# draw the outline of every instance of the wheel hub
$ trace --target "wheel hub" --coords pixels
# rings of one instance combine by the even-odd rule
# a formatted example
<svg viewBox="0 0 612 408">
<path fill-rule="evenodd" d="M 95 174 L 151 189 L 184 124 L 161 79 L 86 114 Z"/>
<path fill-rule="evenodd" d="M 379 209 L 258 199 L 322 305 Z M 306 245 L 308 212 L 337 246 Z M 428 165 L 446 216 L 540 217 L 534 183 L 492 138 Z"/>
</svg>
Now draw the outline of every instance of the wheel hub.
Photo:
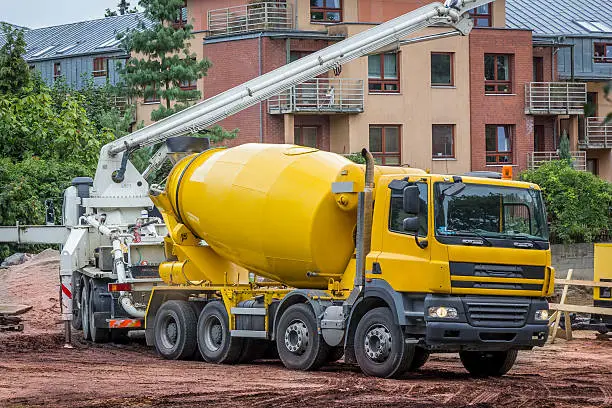
<svg viewBox="0 0 612 408">
<path fill-rule="evenodd" d="M 384 325 L 377 324 L 370 327 L 366 333 L 364 345 L 366 355 L 372 360 L 376 362 L 382 362 L 387 359 L 391 352 L 392 344 L 392 340 L 390 332 Z"/>
<path fill-rule="evenodd" d="M 173 344 L 176 343 L 177 337 L 178 332 L 176 322 L 172 321 L 171 323 L 170 321 L 166 328 L 166 335 L 169 342 Z"/>
<path fill-rule="evenodd" d="M 302 354 L 306 349 L 309 343 L 309 334 L 308 329 L 305 323 L 300 320 L 296 320 L 291 323 L 286 329 L 284 339 L 286 348 L 291 352 L 295 354 Z"/>
<path fill-rule="evenodd" d="M 221 322 L 216 316 L 210 316 L 206 321 L 204 329 L 204 341 L 206 346 L 209 350 L 214 351 L 218 350 L 222 346 L 223 340 L 223 330 Z"/>
</svg>

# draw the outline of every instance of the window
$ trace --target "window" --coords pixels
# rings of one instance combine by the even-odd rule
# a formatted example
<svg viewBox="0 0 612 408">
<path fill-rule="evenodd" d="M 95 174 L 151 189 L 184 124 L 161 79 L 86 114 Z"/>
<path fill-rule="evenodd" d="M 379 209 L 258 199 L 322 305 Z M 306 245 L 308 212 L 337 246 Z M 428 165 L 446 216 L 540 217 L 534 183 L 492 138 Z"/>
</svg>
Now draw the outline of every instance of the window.
<svg viewBox="0 0 612 408">
<path fill-rule="evenodd" d="M 401 191 L 392 190 L 391 197 L 389 223 L 389 231 L 407 234 L 403 229 L 403 219 L 413 216 L 418 215 L 420 221 L 420 225 L 418 233 L 421 237 L 427 236 L 428 230 L 427 222 L 428 220 L 428 191 L 427 184 L 423 182 L 419 182 L 417 183 L 411 183 L 411 185 L 417 185 L 419 189 L 419 197 L 420 201 L 419 210 L 419 214 L 408 214 L 403 211 L 403 192 Z"/>
<path fill-rule="evenodd" d="M 295 61 L 308 55 L 312 53 L 314 51 L 299 51 L 291 50 L 290 53 L 289 61 L 290 63 Z"/>
<path fill-rule="evenodd" d="M 62 75 L 61 72 L 61 63 L 57 62 L 58 63 L 54 63 L 54 72 L 53 79 L 56 80 Z"/>
<path fill-rule="evenodd" d="M 486 125 L 486 164 L 512 164 L 512 126 L 508 125 Z"/>
<path fill-rule="evenodd" d="M 454 139 L 455 125 L 432 125 L 432 158 L 455 158 L 454 145 Z"/>
<path fill-rule="evenodd" d="M 594 62 L 599 63 L 612 63 L 612 43 L 594 43 Z"/>
<path fill-rule="evenodd" d="M 338 22 L 342 21 L 342 0 L 311 0 L 310 3 L 311 18 L 311 22 Z"/>
<path fill-rule="evenodd" d="M 576 21 L 574 22 L 587 31 L 594 33 L 612 33 L 612 26 L 611 26 L 600 21 Z"/>
<path fill-rule="evenodd" d="M 107 77 L 108 75 L 108 59 L 106 58 L 94 58 L 93 65 L 93 76 L 96 77 Z"/>
<path fill-rule="evenodd" d="M 473 20 L 475 27 L 492 27 L 492 19 L 491 4 L 487 4 L 478 7 L 469 11 L 469 13 Z"/>
<path fill-rule="evenodd" d="M 431 57 L 431 82 L 432 86 L 454 86 L 454 53 L 444 53 L 432 52 Z"/>
<path fill-rule="evenodd" d="M 197 80 L 193 80 L 189 81 L 181 81 L 180 85 L 180 89 L 184 91 L 198 90 L 197 89 Z"/>
<path fill-rule="evenodd" d="M 144 91 L 144 102 L 147 103 L 158 103 L 160 102 L 160 98 L 158 93 L 157 92 L 157 88 L 156 84 L 152 84 L 148 86 L 147 86 Z"/>
<path fill-rule="evenodd" d="M 400 88 L 399 81 L 399 74 L 398 53 L 388 53 L 386 54 L 370 55 L 368 58 L 368 87 L 370 92 L 391 92 L 398 93 Z"/>
<path fill-rule="evenodd" d="M 510 63 L 510 55 L 492 54 L 485 54 L 485 93 L 492 94 L 498 94 L 511 93 L 512 89 Z"/>
<path fill-rule="evenodd" d="M 173 24 L 174 29 L 175 28 L 180 28 L 184 27 L 187 23 L 188 18 L 187 17 L 187 8 L 186 3 L 184 6 L 179 9 L 177 13 L 177 17 Z"/>
<path fill-rule="evenodd" d="M 397 166 L 401 165 L 401 143 L 400 126 L 394 125 L 371 125 L 369 131 L 369 142 L 370 150 L 374 157 L 377 164 L 384 165 L 393 165 Z"/>
<path fill-rule="evenodd" d="M 318 127 L 314 126 L 294 126 L 294 144 L 308 147 L 319 148 L 318 131 Z"/>
</svg>

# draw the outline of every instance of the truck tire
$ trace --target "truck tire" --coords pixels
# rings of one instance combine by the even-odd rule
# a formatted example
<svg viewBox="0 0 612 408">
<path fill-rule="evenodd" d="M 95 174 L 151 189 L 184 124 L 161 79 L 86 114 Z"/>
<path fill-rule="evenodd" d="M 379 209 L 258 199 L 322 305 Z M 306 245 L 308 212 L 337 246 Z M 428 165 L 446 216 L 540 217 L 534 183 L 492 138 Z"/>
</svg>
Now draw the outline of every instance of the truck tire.
<svg viewBox="0 0 612 408">
<path fill-rule="evenodd" d="M 430 355 L 429 351 L 421 347 L 416 347 L 415 350 L 413 359 L 407 371 L 415 371 L 422 367 L 427 361 Z"/>
<path fill-rule="evenodd" d="M 517 350 L 510 350 L 506 351 L 486 351 L 482 352 L 478 351 L 462 351 L 459 353 L 463 366 L 474 376 L 480 377 L 495 376 L 501 376 L 507 373 L 512 367 L 516 360 L 518 352 Z"/>
<path fill-rule="evenodd" d="M 415 347 L 405 343 L 405 338 L 400 326 L 395 323 L 390 309 L 386 307 L 378 307 L 367 312 L 359 322 L 356 329 L 354 342 L 356 359 L 362 371 L 367 375 L 385 378 L 397 378 L 407 371 L 414 357 Z"/>
<path fill-rule="evenodd" d="M 226 308 L 222 302 L 218 301 L 211 301 L 202 310 L 198 319 L 197 328 L 197 345 L 203 360 L 210 363 L 229 364 L 237 363 L 240 358 L 243 348 L 244 340 L 241 338 L 231 337 L 229 329 L 229 320 Z"/>
<path fill-rule="evenodd" d="M 88 302 L 89 306 L 88 310 L 89 314 L 89 319 L 90 338 L 93 343 L 105 343 L 109 341 L 110 335 L 110 330 L 107 328 L 101 328 L 97 327 L 94 317 L 95 312 L 97 312 L 95 299 L 96 293 L 96 283 L 93 279 L 89 283 L 89 293 Z"/>
<path fill-rule="evenodd" d="M 84 340 L 91 340 L 90 327 L 89 321 L 90 317 L 89 306 L 89 298 L 90 294 L 89 293 L 90 287 L 89 282 L 89 278 L 85 277 L 82 277 L 81 284 L 81 303 L 82 307 L 81 314 L 81 323 L 83 334 Z"/>
<path fill-rule="evenodd" d="M 297 370 L 314 370 L 320 368 L 327 360 L 329 354 L 330 348 L 318 333 L 316 318 L 310 306 L 306 304 L 296 304 L 289 307 L 281 316 L 278 325 L 278 329 L 276 332 L 276 342 L 279 356 L 286 368 Z"/>
<path fill-rule="evenodd" d="M 178 300 L 168 300 L 159 309 L 155 317 L 154 328 L 155 346 L 158 353 L 166 359 L 175 360 L 183 360 L 191 358 L 196 350 L 197 345 L 196 334 L 197 318 L 194 311 L 186 301 Z"/>
<path fill-rule="evenodd" d="M 80 286 L 81 280 L 81 274 L 77 272 L 73 272 L 71 280 L 72 290 L 72 316 L 71 325 L 74 330 L 82 330 L 81 305 L 81 290 Z"/>
</svg>

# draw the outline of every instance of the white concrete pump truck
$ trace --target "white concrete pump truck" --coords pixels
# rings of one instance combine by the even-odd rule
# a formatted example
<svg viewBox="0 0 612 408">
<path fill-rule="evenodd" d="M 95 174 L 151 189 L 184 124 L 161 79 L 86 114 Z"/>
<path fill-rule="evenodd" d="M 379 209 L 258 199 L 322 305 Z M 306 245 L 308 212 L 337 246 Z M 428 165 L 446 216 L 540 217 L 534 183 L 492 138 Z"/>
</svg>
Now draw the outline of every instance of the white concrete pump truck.
<svg viewBox="0 0 612 408">
<path fill-rule="evenodd" d="M 373 166 L 371 155 L 364 151 L 368 166 L 357 166 L 339 155 L 291 145 L 245 145 L 229 149 L 209 149 L 207 138 L 188 137 L 237 112 L 357 58 L 412 43 L 468 34 L 474 26 L 467 12 L 491 0 L 449 0 L 444 3 L 432 3 L 363 32 L 258 77 L 102 147 L 94 179 L 78 177 L 64 193 L 63 226 L 32 226 L 0 227 L 0 242 L 61 243 L 60 269 L 62 313 L 68 343 L 71 329 L 82 330 L 84 338 L 98 343 L 125 336 L 129 330 L 145 329 L 147 341 L 165 358 L 189 358 L 199 351 L 207 362 L 228 363 L 252 360 L 272 344 L 287 368 L 313 369 L 344 354 L 347 362 L 357 362 L 366 374 L 392 378 L 423 364 L 432 351 L 459 351 L 467 370 L 478 375 L 502 375 L 513 365 L 517 350 L 543 345 L 547 336 L 547 304 L 544 298 L 553 287 L 545 213 L 538 187 L 513 181 L 454 176 L 435 176 L 416 169 Z M 164 143 L 141 175 L 128 159 L 135 149 Z M 176 164 L 165 186 L 149 186 L 147 176 L 168 158 Z M 495 235 L 484 237 L 468 213 L 470 204 L 492 213 L 486 221 Z M 409 35 L 429 26 L 448 27 L 448 31 L 416 38 Z M 249 273 L 268 278 L 249 282 Z M 397 218 L 397 231 L 388 231 Z M 235 212 L 242 202 L 247 209 Z"/>
</svg>

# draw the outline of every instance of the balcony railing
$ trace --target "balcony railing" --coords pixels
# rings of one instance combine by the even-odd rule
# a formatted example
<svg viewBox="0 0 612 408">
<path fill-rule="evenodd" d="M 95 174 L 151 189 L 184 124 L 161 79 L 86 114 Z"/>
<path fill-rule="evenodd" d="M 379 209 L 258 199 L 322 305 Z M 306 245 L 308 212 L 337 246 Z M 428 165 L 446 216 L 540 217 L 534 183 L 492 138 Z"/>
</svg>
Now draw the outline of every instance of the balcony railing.
<svg viewBox="0 0 612 408">
<path fill-rule="evenodd" d="M 364 109 L 364 87 L 363 80 L 339 78 L 316 78 L 304 82 L 268 99 L 268 110 L 270 114 L 299 113 L 361 113 Z"/>
<path fill-rule="evenodd" d="M 528 169 L 536 169 L 546 163 L 551 161 L 560 159 L 558 152 L 528 152 Z M 586 152 L 582 151 L 576 151 L 574 152 L 570 152 L 572 158 L 572 162 L 574 169 L 581 171 L 586 171 Z"/>
<path fill-rule="evenodd" d="M 601 117 L 590 117 L 586 119 L 586 132 L 584 140 L 579 140 L 579 147 L 583 149 L 607 149 L 612 148 L 612 122 L 604 123 L 605 118 Z"/>
<path fill-rule="evenodd" d="M 211 10 L 208 11 L 208 31 L 211 36 L 243 33 L 257 31 L 267 31 L 290 30 L 294 27 L 294 18 L 291 4 L 281 3 L 270 1 L 264 1 L 253 3 L 237 6 Z"/>
<path fill-rule="evenodd" d="M 560 82 L 532 82 L 525 85 L 526 89 L 526 103 L 525 114 L 542 115 L 572 114 L 575 115 L 582 114 L 585 105 L 587 101 L 587 91 L 585 83 Z"/>
</svg>

